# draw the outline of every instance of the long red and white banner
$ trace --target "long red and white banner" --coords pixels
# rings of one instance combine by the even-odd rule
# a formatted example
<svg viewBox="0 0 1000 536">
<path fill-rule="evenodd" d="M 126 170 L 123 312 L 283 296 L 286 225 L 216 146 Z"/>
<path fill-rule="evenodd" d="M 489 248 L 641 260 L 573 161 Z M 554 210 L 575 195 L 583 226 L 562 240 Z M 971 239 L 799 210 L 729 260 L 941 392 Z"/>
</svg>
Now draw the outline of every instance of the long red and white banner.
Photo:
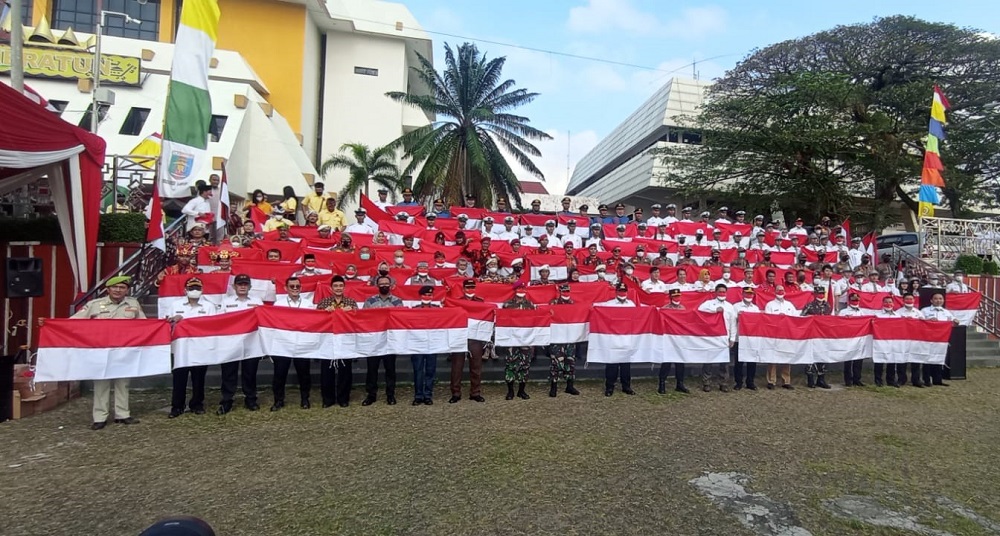
<svg viewBox="0 0 1000 536">
<path fill-rule="evenodd" d="M 729 361 L 729 349 L 727 333 L 723 317 L 720 313 L 711 314 L 682 310 L 665 310 L 652 307 L 599 307 L 594 307 L 590 316 L 589 331 L 589 346 L 587 359 L 589 363 L 657 363 L 670 362 L 693 363 L 725 363 Z"/>
<path fill-rule="evenodd" d="M 62 381 L 99 380 L 142 377 L 169 373 L 171 369 L 170 357 L 171 335 L 169 322 L 162 320 L 48 319 L 41 328 L 35 381 Z"/>
<path fill-rule="evenodd" d="M 501 309 L 496 309 L 495 330 L 495 346 L 502 347 L 545 346 L 550 344 L 550 337 L 552 318 L 551 312 L 546 309 L 525 310 L 521 309 Z"/>
<path fill-rule="evenodd" d="M 876 320 L 872 325 L 873 341 L 873 362 L 878 363 L 911 363 L 944 364 L 952 329 L 952 323 L 904 318 L 885 318 Z"/>
<path fill-rule="evenodd" d="M 174 368 L 209 365 L 213 365 L 242 360 L 246 358 L 267 355 L 262 349 L 261 339 L 258 329 L 257 313 L 253 310 L 246 310 L 218 316 L 203 317 L 180 320 L 174 328 L 172 348 L 174 359 Z"/>
</svg>

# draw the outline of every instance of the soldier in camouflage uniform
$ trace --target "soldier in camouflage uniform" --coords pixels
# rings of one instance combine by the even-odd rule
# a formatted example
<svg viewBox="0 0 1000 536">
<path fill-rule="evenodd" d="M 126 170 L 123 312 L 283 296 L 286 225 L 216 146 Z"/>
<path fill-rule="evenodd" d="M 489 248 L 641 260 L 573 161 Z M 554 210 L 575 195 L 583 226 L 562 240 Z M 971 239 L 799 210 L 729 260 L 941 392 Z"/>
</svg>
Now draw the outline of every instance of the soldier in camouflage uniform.
<svg viewBox="0 0 1000 536">
<path fill-rule="evenodd" d="M 505 400 L 514 400 L 514 383 L 518 383 L 517 397 L 524 399 L 530 398 L 525 391 L 525 385 L 529 371 L 531 360 L 533 356 L 533 348 L 527 346 L 497 348 L 502 353 L 505 363 L 504 375 L 508 390 Z M 527 299 L 523 282 L 516 282 L 514 286 L 515 296 L 502 304 L 504 309 L 523 309 L 532 310 L 536 308 L 532 302 Z"/>
<path fill-rule="evenodd" d="M 549 348 L 550 360 L 550 386 L 549 397 L 557 397 L 557 382 L 560 375 L 566 380 L 566 386 L 565 393 L 572 395 L 578 395 L 579 391 L 574 388 L 575 372 L 575 363 L 577 348 L 577 343 L 564 343 L 560 344 L 551 344 Z M 559 286 L 559 296 L 551 301 L 550 305 L 570 304 L 574 303 L 570 296 L 570 286 L 564 283 Z"/>
<path fill-rule="evenodd" d="M 479 278 L 479 282 L 490 283 L 512 283 L 512 278 L 499 274 L 499 262 L 497 257 L 494 256 L 485 261 L 484 268 Z"/>
<path fill-rule="evenodd" d="M 825 298 L 825 293 L 819 292 L 814 293 L 815 299 L 805 306 L 801 314 L 803 316 L 828 315 L 832 315 L 832 308 L 829 302 Z M 813 363 L 806 366 L 807 382 L 807 386 L 811 388 L 816 387 L 827 389 L 831 388 L 825 381 L 825 376 L 826 368 L 825 363 Z M 823 287 L 817 287 L 819 290 Z"/>
</svg>

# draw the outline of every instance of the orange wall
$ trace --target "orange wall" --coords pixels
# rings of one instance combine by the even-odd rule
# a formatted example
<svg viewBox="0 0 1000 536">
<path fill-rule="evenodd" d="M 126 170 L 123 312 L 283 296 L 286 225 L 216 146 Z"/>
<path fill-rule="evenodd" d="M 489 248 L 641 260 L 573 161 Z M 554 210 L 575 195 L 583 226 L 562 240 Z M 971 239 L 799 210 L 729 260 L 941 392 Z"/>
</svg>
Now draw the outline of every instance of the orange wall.
<svg viewBox="0 0 1000 536">
<path fill-rule="evenodd" d="M 238 51 L 248 62 L 263 81 L 270 93 L 267 99 L 288 121 L 294 132 L 300 132 L 303 87 L 302 74 L 304 55 L 306 6 L 271 0 L 219 0 L 221 16 L 217 48 Z"/>
</svg>

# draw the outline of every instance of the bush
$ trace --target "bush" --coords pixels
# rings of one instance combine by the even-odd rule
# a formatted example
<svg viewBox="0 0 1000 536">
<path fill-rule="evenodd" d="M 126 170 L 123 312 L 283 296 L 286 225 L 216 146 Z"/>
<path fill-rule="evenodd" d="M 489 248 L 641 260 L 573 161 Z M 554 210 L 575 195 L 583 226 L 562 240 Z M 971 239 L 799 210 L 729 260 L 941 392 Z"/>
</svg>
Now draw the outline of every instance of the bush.
<svg viewBox="0 0 1000 536">
<path fill-rule="evenodd" d="M 40 242 L 46 244 L 63 244 L 63 239 L 57 217 L 52 215 L 32 219 L 18 218 L 0 218 L 0 242 Z"/>
<path fill-rule="evenodd" d="M 960 270 L 969 275 L 978 275 L 982 273 L 984 268 L 983 260 L 979 257 L 974 255 L 961 255 L 956 260 L 954 269 L 957 271 Z"/>
<path fill-rule="evenodd" d="M 100 218 L 100 225 L 98 233 L 98 241 L 113 243 L 140 243 L 146 240 L 146 219 L 143 213 L 116 213 L 114 214 L 102 214 Z"/>
<path fill-rule="evenodd" d="M 983 269 L 982 273 L 985 275 L 989 275 L 994 276 L 1000 275 L 1000 264 L 994 261 L 984 261 L 983 265 Z"/>
</svg>

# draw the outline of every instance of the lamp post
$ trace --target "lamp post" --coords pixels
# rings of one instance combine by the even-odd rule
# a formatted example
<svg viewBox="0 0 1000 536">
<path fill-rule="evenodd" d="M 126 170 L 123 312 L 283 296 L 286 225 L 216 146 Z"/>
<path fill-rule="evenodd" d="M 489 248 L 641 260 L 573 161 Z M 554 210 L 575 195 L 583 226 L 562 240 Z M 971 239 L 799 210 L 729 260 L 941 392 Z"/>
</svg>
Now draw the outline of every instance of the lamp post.
<svg viewBox="0 0 1000 536">
<path fill-rule="evenodd" d="M 22 17 L 23 7 L 22 0 L 12 0 L 10 7 L 11 35 L 11 87 L 20 93 L 23 93 L 24 89 L 23 34 Z"/>
<path fill-rule="evenodd" d="M 99 99 L 98 90 L 100 86 L 100 75 L 102 59 L 101 52 L 101 45 L 103 30 L 105 23 L 105 17 L 110 15 L 123 17 L 126 23 L 133 23 L 140 25 L 142 21 L 122 12 L 106 11 L 103 10 L 103 0 L 97 0 L 97 21 L 95 39 L 95 56 L 93 68 L 93 73 L 94 85 L 92 93 L 91 128 L 91 132 L 96 134 L 98 132 L 99 114 Z"/>
</svg>

